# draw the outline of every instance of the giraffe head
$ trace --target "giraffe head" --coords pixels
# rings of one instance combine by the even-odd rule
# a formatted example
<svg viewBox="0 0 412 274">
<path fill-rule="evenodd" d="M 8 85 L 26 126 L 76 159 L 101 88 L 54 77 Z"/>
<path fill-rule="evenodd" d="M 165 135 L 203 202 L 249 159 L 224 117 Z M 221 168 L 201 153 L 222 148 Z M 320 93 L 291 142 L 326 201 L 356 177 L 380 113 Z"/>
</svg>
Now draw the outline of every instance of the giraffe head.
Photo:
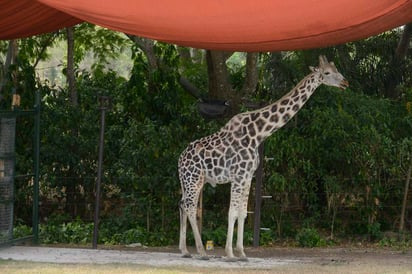
<svg viewBox="0 0 412 274">
<path fill-rule="evenodd" d="M 326 85 L 331 86 L 337 87 L 343 90 L 344 89 L 349 86 L 349 84 L 347 80 L 343 77 L 341 73 L 339 73 L 334 63 L 332 62 L 328 62 L 327 58 L 325 56 L 321 55 L 320 57 L 319 55 L 319 66 L 317 67 L 310 67 L 310 68 L 313 72 L 317 72 L 321 74 L 322 83 Z"/>
</svg>

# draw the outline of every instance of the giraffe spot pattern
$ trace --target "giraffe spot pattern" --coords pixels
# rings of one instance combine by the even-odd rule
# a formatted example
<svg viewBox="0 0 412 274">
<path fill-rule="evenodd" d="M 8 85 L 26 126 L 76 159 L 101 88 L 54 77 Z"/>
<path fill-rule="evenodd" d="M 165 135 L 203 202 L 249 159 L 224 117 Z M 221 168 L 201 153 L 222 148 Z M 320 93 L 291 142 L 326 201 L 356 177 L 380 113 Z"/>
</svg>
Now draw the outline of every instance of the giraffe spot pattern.
<svg viewBox="0 0 412 274">
<path fill-rule="evenodd" d="M 265 138 L 288 122 L 297 112 L 309 97 L 312 91 L 320 82 L 315 83 L 315 79 L 312 75 L 290 92 L 288 97 L 258 111 L 248 112 L 234 116 L 219 132 L 202 138 L 192 143 L 184 150 L 179 159 L 179 178 L 181 182 L 183 192 L 180 207 L 188 216 L 196 216 L 198 194 L 206 182 L 213 185 L 232 182 L 232 192 L 231 207 L 247 206 L 247 197 L 252 177 L 258 165 L 259 160 L 257 147 Z"/>
<path fill-rule="evenodd" d="M 289 121 L 290 120 L 290 116 L 287 112 L 282 118 L 284 122 L 285 123 Z"/>
<path fill-rule="evenodd" d="M 292 110 L 296 112 L 300 109 L 300 108 L 299 104 L 295 104 L 294 106 L 293 104 Z"/>
<path fill-rule="evenodd" d="M 305 94 L 304 93 L 301 97 L 302 102 L 306 102 L 307 98 L 307 95 Z"/>
<path fill-rule="evenodd" d="M 265 120 L 263 119 L 259 119 L 255 122 L 256 124 L 258 133 L 259 132 L 261 132 L 265 124 Z"/>
<path fill-rule="evenodd" d="M 289 99 L 285 99 L 281 101 L 281 105 L 287 105 L 289 103 Z"/>
<path fill-rule="evenodd" d="M 276 114 L 275 114 L 271 116 L 270 121 L 271 122 L 278 123 L 279 120 L 279 116 Z"/>
</svg>

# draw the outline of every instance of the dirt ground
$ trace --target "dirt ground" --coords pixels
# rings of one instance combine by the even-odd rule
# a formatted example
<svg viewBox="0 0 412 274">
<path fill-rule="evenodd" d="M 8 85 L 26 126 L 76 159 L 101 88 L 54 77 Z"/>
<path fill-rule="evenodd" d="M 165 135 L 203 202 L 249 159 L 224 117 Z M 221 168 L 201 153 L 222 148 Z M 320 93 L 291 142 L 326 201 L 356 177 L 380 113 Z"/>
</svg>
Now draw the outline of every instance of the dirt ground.
<svg viewBox="0 0 412 274">
<path fill-rule="evenodd" d="M 158 269 L 177 270 L 171 273 L 189 272 L 196 273 L 224 272 L 249 273 L 261 272 L 266 273 L 412 273 L 412 250 L 395 250 L 375 248 L 358 248 L 354 247 L 336 248 L 316 248 L 312 249 L 300 248 L 273 247 L 269 248 L 246 248 L 246 253 L 250 260 L 246 262 L 225 262 L 224 249 L 220 248 L 208 252 L 211 260 L 205 261 L 199 259 L 196 255 L 192 258 L 182 258 L 176 247 L 150 248 L 135 247 L 135 248 L 120 247 L 112 248 L 100 247 L 96 250 L 84 248 L 14 246 L 10 247 L 0 248 L 0 272 L 4 273 L 1 268 L 7 269 L 11 262 L 17 262 L 21 261 L 43 263 L 64 264 L 123 265 L 128 266 L 133 265 L 142 267 L 140 270 L 154 268 Z"/>
</svg>

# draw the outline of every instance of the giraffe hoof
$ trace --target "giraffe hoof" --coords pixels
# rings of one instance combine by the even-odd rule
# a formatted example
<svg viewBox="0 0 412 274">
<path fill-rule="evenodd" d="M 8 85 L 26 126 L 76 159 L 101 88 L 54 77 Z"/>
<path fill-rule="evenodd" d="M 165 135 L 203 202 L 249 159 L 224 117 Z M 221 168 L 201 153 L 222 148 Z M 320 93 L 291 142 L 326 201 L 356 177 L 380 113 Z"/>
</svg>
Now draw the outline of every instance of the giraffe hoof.
<svg viewBox="0 0 412 274">
<path fill-rule="evenodd" d="M 239 261 L 239 258 L 235 257 L 226 257 L 225 260 L 225 262 L 235 262 Z"/>
<path fill-rule="evenodd" d="M 209 260 L 210 258 L 206 255 L 202 255 L 204 256 L 200 256 L 199 259 L 200 260 Z"/>
<path fill-rule="evenodd" d="M 250 260 L 246 257 L 241 257 L 240 256 L 239 261 L 245 262 L 248 262 Z"/>
<path fill-rule="evenodd" d="M 183 253 L 182 258 L 192 258 L 192 255 L 188 253 L 184 254 Z"/>
</svg>

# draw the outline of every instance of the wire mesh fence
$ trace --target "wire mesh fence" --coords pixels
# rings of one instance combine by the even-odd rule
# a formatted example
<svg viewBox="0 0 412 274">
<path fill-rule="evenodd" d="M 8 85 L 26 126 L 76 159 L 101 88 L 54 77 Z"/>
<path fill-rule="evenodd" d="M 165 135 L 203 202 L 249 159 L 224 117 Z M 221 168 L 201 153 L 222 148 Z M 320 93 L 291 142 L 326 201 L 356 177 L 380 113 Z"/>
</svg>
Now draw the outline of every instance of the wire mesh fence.
<svg viewBox="0 0 412 274">
<path fill-rule="evenodd" d="M 298 192 L 287 193 L 288 199 L 283 199 L 275 193 L 265 193 L 269 198 L 263 200 L 262 209 L 261 233 L 266 235 L 262 240 L 291 238 L 302 228 L 314 226 L 328 236 L 342 235 L 349 238 L 362 238 L 369 237 L 371 233 L 390 231 L 397 231 L 401 209 L 400 194 L 397 190 L 392 190 L 379 197 L 372 196 L 366 191 L 362 192 L 358 190 L 352 193 L 335 193 L 336 197 L 343 197 L 334 204 L 328 204 L 328 200 L 310 205 L 305 201 L 306 193 Z M 175 183 L 170 189 L 146 188 L 136 180 L 134 189 L 128 188 L 130 181 L 126 178 L 107 178 L 103 181 L 100 212 L 99 243 L 120 243 L 152 241 L 158 244 L 177 244 L 179 227 L 178 202 L 180 198 L 180 186 L 177 178 L 170 177 Z M 56 237 L 63 241 L 73 239 L 75 231 L 70 232 L 69 226 L 80 226 L 85 229 L 90 229 L 93 222 L 96 177 L 75 178 L 71 177 L 56 177 L 42 180 L 39 201 L 40 222 L 44 228 L 62 225 L 68 234 L 66 238 Z M 203 232 L 212 237 L 224 236 L 229 208 L 230 186 L 224 185 L 214 188 L 207 185 L 204 190 L 203 205 Z M 16 181 L 15 220 L 30 224 L 30 205 L 32 201 L 31 195 L 20 194 L 31 190 L 30 178 L 21 179 Z M 249 212 L 246 223 L 246 231 L 253 232 L 253 210 L 254 191 L 253 186 L 249 202 Z M 406 231 L 411 235 L 412 229 L 412 203 L 408 202 Z M 47 241 L 54 242 L 51 236 L 54 232 L 44 230 L 51 235 L 44 235 Z M 90 243 L 92 234 L 88 234 L 82 241 Z M 322 196 L 322 191 L 311 194 Z M 160 237 L 171 237 L 161 241 Z M 399 185 L 404 181 L 399 178 Z M 250 232 L 246 237 L 252 237 Z"/>
<path fill-rule="evenodd" d="M 0 243 L 7 241 L 12 239 L 13 221 L 14 176 L 14 168 L 15 160 L 14 156 L 15 142 L 15 136 L 16 118 L 0 118 L 0 194 Z"/>
</svg>

